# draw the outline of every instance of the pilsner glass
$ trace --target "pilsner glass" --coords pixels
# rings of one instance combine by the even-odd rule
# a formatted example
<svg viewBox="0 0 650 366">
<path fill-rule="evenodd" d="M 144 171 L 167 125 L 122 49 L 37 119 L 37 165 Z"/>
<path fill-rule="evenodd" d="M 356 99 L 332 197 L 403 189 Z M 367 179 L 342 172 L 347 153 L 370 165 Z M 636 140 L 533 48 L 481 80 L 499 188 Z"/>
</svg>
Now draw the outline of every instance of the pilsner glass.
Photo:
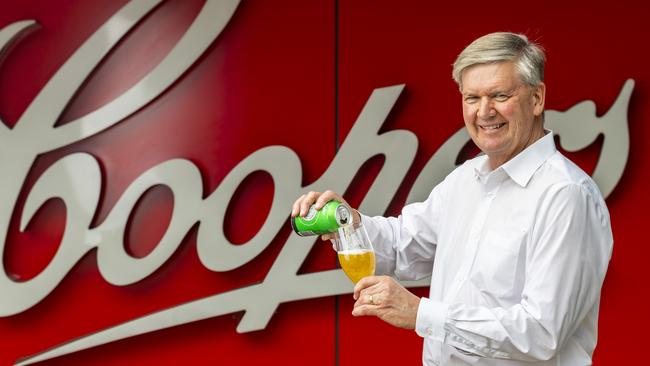
<svg viewBox="0 0 650 366">
<path fill-rule="evenodd" d="M 334 243 L 338 256 L 339 263 L 346 274 L 353 283 L 357 283 L 361 278 L 368 276 L 373 275 L 375 270 L 375 254 L 364 226 L 360 223 L 356 223 L 340 227 L 334 236 Z"/>
</svg>

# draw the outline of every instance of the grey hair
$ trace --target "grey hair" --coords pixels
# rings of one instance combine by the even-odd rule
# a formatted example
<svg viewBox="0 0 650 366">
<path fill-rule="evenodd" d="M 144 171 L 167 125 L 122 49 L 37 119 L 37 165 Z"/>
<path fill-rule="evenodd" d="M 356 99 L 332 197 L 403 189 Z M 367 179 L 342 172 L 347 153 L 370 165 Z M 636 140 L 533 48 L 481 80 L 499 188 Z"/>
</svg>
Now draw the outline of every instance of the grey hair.
<svg viewBox="0 0 650 366">
<path fill-rule="evenodd" d="M 538 86 L 544 79 L 544 69 L 545 55 L 541 46 L 533 42 L 529 41 L 526 35 L 507 32 L 497 32 L 485 35 L 475 40 L 460 53 L 453 65 L 452 77 L 462 89 L 462 82 L 461 77 L 463 71 L 467 68 L 475 65 L 508 61 L 514 62 L 521 78 L 523 82 L 531 86 Z"/>
</svg>

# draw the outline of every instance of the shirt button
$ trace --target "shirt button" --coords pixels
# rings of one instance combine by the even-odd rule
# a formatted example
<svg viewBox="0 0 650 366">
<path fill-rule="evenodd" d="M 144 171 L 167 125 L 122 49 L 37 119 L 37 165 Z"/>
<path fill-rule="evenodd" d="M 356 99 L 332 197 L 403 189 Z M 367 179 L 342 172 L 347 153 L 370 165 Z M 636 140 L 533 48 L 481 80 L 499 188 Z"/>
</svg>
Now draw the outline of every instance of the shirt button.
<svg viewBox="0 0 650 366">
<path fill-rule="evenodd" d="M 433 334 L 433 332 L 431 328 L 427 328 L 426 331 L 427 335 L 432 336 Z"/>
</svg>

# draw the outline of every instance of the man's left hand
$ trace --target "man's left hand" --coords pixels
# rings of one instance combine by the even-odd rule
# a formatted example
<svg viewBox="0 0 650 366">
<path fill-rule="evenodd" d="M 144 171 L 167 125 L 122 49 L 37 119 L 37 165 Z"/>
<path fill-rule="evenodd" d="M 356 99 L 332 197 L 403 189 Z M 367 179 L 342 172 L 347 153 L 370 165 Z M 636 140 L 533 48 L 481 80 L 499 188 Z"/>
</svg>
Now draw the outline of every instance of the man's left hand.
<svg viewBox="0 0 650 366">
<path fill-rule="evenodd" d="M 407 329 L 414 329 L 415 325 L 420 298 L 407 290 L 392 277 L 384 276 L 368 276 L 360 280 L 356 285 L 354 289 L 354 299 L 356 300 L 352 314 L 354 316 L 376 316 L 386 322 L 394 326 Z"/>
</svg>

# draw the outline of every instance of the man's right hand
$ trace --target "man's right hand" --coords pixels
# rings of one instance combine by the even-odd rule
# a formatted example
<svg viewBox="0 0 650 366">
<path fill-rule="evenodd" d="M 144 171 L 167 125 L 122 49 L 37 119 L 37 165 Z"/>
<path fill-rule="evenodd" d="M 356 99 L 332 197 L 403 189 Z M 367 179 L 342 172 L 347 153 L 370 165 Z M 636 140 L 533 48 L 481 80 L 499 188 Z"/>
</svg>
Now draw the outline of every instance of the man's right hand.
<svg viewBox="0 0 650 366">
<path fill-rule="evenodd" d="M 311 205 L 315 204 L 315 208 L 319 210 L 328 202 L 331 200 L 336 200 L 350 206 L 339 194 L 330 190 L 323 192 L 317 192 L 311 191 L 299 197 L 294 203 L 292 208 L 291 217 L 299 216 L 304 217 L 308 212 Z M 355 209 L 351 207 L 353 220 L 354 223 L 359 223 L 361 220 L 359 213 Z M 325 234 L 321 236 L 321 240 L 328 240 L 333 239 L 334 235 L 332 234 Z"/>
</svg>

